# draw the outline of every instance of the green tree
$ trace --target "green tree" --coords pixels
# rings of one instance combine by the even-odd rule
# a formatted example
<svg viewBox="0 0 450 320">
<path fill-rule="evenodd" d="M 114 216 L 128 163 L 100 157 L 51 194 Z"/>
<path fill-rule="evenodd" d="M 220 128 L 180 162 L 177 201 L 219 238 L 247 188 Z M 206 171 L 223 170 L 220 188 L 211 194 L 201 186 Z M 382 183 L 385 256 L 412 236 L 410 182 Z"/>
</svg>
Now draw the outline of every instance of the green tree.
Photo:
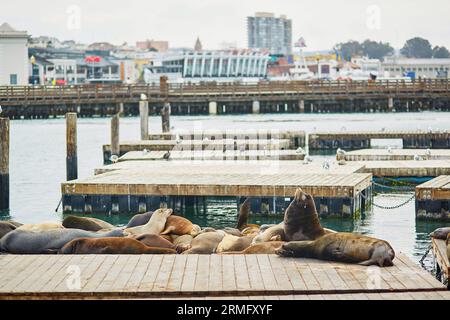
<svg viewBox="0 0 450 320">
<path fill-rule="evenodd" d="M 363 49 L 361 44 L 357 41 L 350 40 L 350 41 L 344 43 L 340 43 L 335 46 L 334 50 L 339 52 L 343 59 L 349 61 L 350 61 L 352 57 L 356 55 L 360 55 L 363 53 Z"/>
<path fill-rule="evenodd" d="M 443 47 L 435 46 L 433 49 L 433 58 L 450 58 L 450 52 L 446 47 L 442 46 Z"/>
<path fill-rule="evenodd" d="M 407 41 L 404 46 L 401 50 L 401 54 L 402 54 L 409 58 L 431 58 L 433 55 L 433 51 L 430 42 L 427 40 L 419 37 L 415 37 Z"/>
<path fill-rule="evenodd" d="M 367 39 L 362 44 L 362 49 L 365 56 L 367 56 L 372 59 L 378 59 L 382 60 L 385 57 L 392 54 L 394 52 L 394 48 L 388 43 L 378 42 Z"/>
</svg>

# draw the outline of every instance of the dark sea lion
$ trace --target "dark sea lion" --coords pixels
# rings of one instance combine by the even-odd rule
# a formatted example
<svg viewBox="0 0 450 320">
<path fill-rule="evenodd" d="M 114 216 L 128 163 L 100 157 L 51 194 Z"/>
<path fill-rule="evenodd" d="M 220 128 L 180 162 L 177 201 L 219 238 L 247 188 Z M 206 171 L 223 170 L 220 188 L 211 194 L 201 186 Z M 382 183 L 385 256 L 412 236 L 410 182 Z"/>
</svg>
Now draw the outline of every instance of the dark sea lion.
<svg viewBox="0 0 450 320">
<path fill-rule="evenodd" d="M 286 243 L 281 249 L 276 252 L 278 255 L 288 257 L 301 257 L 325 260 L 352 263 L 356 263 L 367 266 L 373 265 L 377 265 L 381 267 L 386 266 L 392 266 L 395 253 L 390 244 L 386 241 L 369 237 L 350 233 L 332 233 L 321 237 L 313 241 L 302 241 Z"/>
<path fill-rule="evenodd" d="M 258 254 L 275 254 L 277 250 L 279 250 L 285 242 L 281 241 L 273 241 L 269 242 L 265 242 L 252 245 L 244 250 L 243 251 L 231 252 L 226 252 L 220 254 L 223 254 L 243 255 Z"/>
<path fill-rule="evenodd" d="M 129 238 L 131 238 L 139 241 L 145 245 L 149 247 L 175 249 L 176 247 L 173 243 L 167 240 L 161 236 L 152 234 L 143 234 L 141 235 L 134 235 Z"/>
<path fill-rule="evenodd" d="M 326 233 L 320 223 L 313 197 L 298 188 L 295 193 L 294 199 L 286 210 L 284 218 L 285 241 L 294 241 L 315 240 L 325 235 Z"/>
<path fill-rule="evenodd" d="M 239 211 L 238 219 L 237 223 L 236 228 L 237 229 L 242 232 L 245 229 L 251 228 L 258 229 L 259 231 L 259 226 L 255 224 L 248 224 L 248 220 L 251 210 L 250 206 L 251 202 L 251 198 L 247 198 L 241 205 Z"/>
<path fill-rule="evenodd" d="M 0 221 L 0 239 L 4 237 L 4 236 L 10 232 L 15 230 L 17 227 L 13 224 L 9 222 L 5 221 Z"/>
<path fill-rule="evenodd" d="M 252 243 L 254 237 L 252 236 L 245 236 L 241 237 L 235 236 L 228 234 L 226 234 L 224 238 L 222 240 L 217 247 L 216 252 L 217 253 L 242 251 L 248 248 Z"/>
<path fill-rule="evenodd" d="M 170 215 L 166 220 L 165 229 L 161 233 L 161 235 L 173 234 L 178 235 L 182 235 L 189 234 L 195 236 L 199 234 L 201 230 L 199 226 L 194 224 L 189 220 L 183 217 L 178 216 L 174 215 Z"/>
<path fill-rule="evenodd" d="M 450 227 L 443 227 L 445 228 L 441 228 L 437 229 L 430 234 L 431 237 L 436 239 L 445 240 L 447 239 L 448 234 L 450 234 Z"/>
<path fill-rule="evenodd" d="M 38 254 L 55 253 L 61 249 L 67 243 L 77 238 L 91 238 L 114 237 L 123 237 L 123 231 L 119 229 L 114 230 L 110 232 L 102 234 L 83 230 L 73 229 L 59 229 L 43 232 L 32 232 L 16 230 L 9 233 L 0 240 L 0 249 L 11 254 Z"/>
<path fill-rule="evenodd" d="M 81 238 L 75 239 L 66 244 L 59 252 L 61 254 L 176 254 L 176 250 L 167 248 L 150 247 L 137 240 L 130 238 L 116 238 Z"/>
<path fill-rule="evenodd" d="M 134 215 L 129 221 L 125 228 L 131 228 L 144 225 L 148 223 L 153 213 L 154 212 L 146 212 L 148 213 L 138 214 Z"/>
<path fill-rule="evenodd" d="M 201 234 L 194 238 L 190 244 L 191 248 L 183 252 L 183 254 L 212 254 L 216 252 L 217 247 L 222 240 L 226 234 L 225 232 L 218 231 L 216 232 L 209 232 Z"/>
<path fill-rule="evenodd" d="M 110 230 L 116 227 L 102 220 L 90 217 L 68 216 L 63 220 L 62 224 L 65 228 L 72 229 L 76 229 L 95 232 L 100 231 L 105 229 Z"/>
</svg>

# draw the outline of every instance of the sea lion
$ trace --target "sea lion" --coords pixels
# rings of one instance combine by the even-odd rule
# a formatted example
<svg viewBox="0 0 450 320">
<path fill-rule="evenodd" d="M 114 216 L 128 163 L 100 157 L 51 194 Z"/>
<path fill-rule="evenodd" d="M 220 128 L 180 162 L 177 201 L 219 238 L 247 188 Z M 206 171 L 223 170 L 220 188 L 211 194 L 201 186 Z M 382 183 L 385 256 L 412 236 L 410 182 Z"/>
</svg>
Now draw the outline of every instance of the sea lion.
<svg viewBox="0 0 450 320">
<path fill-rule="evenodd" d="M 256 244 L 249 247 L 242 251 L 234 252 L 225 252 L 220 254 L 231 254 L 236 255 L 240 254 L 244 255 L 257 254 L 275 254 L 278 249 L 280 249 L 285 242 L 281 241 L 273 241 L 269 242 L 265 242 Z"/>
<path fill-rule="evenodd" d="M 125 228 L 131 228 L 144 225 L 148 223 L 153 213 L 154 212 L 145 212 L 147 213 L 138 214 L 134 215 L 129 221 Z"/>
<path fill-rule="evenodd" d="M 253 240 L 253 244 L 254 244 L 271 241 L 285 241 L 284 223 L 280 223 L 280 224 L 267 228 L 264 232 L 260 232 Z"/>
<path fill-rule="evenodd" d="M 170 215 L 166 220 L 165 229 L 161 233 L 161 235 L 173 234 L 178 235 L 182 235 L 189 234 L 195 237 L 197 235 L 200 233 L 201 229 L 199 226 L 194 224 L 186 218 L 174 215 Z"/>
<path fill-rule="evenodd" d="M 183 254 L 212 254 L 216 252 L 217 247 L 224 237 L 226 233 L 222 231 L 215 232 L 210 232 L 201 234 L 194 238 L 191 243 L 191 248 L 183 252 Z"/>
<path fill-rule="evenodd" d="M 313 241 L 303 241 L 286 243 L 281 249 L 276 252 L 278 255 L 288 257 L 301 257 L 351 263 L 357 263 L 364 266 L 377 265 L 381 267 L 388 266 L 392 266 L 395 255 L 394 251 L 388 242 L 374 238 L 350 233 L 334 233 L 325 235 L 318 239 Z"/>
<path fill-rule="evenodd" d="M 13 224 L 7 221 L 0 221 L 0 239 L 4 237 L 4 236 L 10 232 L 15 230 L 17 227 Z"/>
<path fill-rule="evenodd" d="M 241 237 L 242 235 L 241 231 L 235 228 L 227 227 L 226 227 L 221 230 L 225 232 L 226 232 L 226 233 L 237 237 Z"/>
<path fill-rule="evenodd" d="M 140 242 L 149 247 L 175 249 L 176 247 L 173 243 L 167 240 L 161 236 L 153 234 L 143 234 L 139 235 L 132 235 L 130 238 L 140 241 Z"/>
<path fill-rule="evenodd" d="M 325 235 L 326 233 L 322 227 L 319 220 L 314 201 L 312 196 L 302 191 L 299 187 L 295 192 L 294 199 L 286 210 L 284 218 L 285 241 L 294 241 L 315 240 Z"/>
<path fill-rule="evenodd" d="M 164 229 L 166 224 L 167 218 L 173 213 L 172 209 L 161 208 L 155 211 L 152 215 L 149 221 L 144 225 L 125 229 L 126 233 L 131 235 L 142 234 L 155 234 L 159 235 Z"/>
<path fill-rule="evenodd" d="M 105 230 L 110 230 L 116 227 L 104 221 L 99 219 L 89 217 L 69 216 L 64 219 L 62 224 L 65 228 L 72 229 L 78 229 L 82 230 L 95 232 Z"/>
<path fill-rule="evenodd" d="M 36 254 L 55 253 L 59 250 L 66 244 L 71 241 L 78 238 L 92 238 L 115 237 L 123 237 L 123 231 L 119 229 L 114 230 L 110 232 L 102 234 L 83 230 L 73 229 L 61 229 L 39 232 L 22 231 L 17 229 L 8 234 L 0 240 L 0 249 L 11 254 Z"/>
<path fill-rule="evenodd" d="M 62 223 L 49 221 L 50 222 L 46 222 L 34 224 L 25 224 L 15 229 L 17 230 L 31 232 L 44 232 L 52 230 L 63 229 L 65 227 L 61 224 Z"/>
<path fill-rule="evenodd" d="M 228 234 L 226 234 L 222 240 L 218 245 L 216 251 L 217 253 L 242 251 L 246 249 L 250 246 L 251 246 L 253 240 L 253 236 L 247 236 L 239 237 Z"/>
<path fill-rule="evenodd" d="M 242 232 L 245 229 L 255 229 L 259 230 L 259 226 L 255 224 L 248 224 L 248 219 L 251 211 L 250 204 L 251 199 L 247 198 L 241 205 L 239 211 L 238 219 L 237 223 L 236 228 L 237 229 Z"/>
<path fill-rule="evenodd" d="M 193 241 L 194 237 L 190 235 L 185 235 L 181 236 L 173 235 L 172 238 L 172 242 L 175 246 L 178 253 L 181 253 L 191 248 L 191 242 Z"/>
<path fill-rule="evenodd" d="M 433 231 L 430 235 L 433 238 L 442 240 L 446 240 L 448 235 L 449 233 L 450 235 L 450 227 L 445 227 L 443 228 L 439 228 Z"/>
<path fill-rule="evenodd" d="M 137 240 L 130 238 L 116 238 L 81 238 L 75 239 L 63 246 L 59 252 L 61 254 L 134 254 L 177 254 L 174 249 L 155 247 L 150 247 Z"/>
</svg>

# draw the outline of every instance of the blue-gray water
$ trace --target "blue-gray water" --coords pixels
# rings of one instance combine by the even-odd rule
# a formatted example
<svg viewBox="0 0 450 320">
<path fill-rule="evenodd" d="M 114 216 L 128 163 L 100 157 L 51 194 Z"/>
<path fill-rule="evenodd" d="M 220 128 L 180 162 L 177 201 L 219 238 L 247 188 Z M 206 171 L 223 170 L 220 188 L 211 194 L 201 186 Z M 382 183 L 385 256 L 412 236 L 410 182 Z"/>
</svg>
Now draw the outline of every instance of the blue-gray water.
<svg viewBox="0 0 450 320">
<path fill-rule="evenodd" d="M 25 223 L 31 223 L 62 219 L 61 213 L 54 213 L 60 198 L 60 184 L 65 178 L 65 119 L 51 119 L 53 120 L 12 121 L 11 132 L 10 174 L 11 182 L 11 210 L 9 215 L 3 215 L 2 219 L 12 219 Z M 309 114 L 247 115 L 171 117 L 171 124 L 176 130 L 213 129 L 256 129 L 303 130 L 310 132 L 325 130 L 335 131 L 346 130 L 380 130 L 383 126 L 387 130 L 450 129 L 450 113 L 424 113 L 362 114 Z M 381 238 L 389 241 L 397 251 L 404 252 L 418 260 L 429 245 L 428 233 L 443 224 L 438 223 L 416 222 L 414 204 L 413 200 L 405 206 L 395 210 L 384 210 L 375 208 L 359 221 L 343 220 L 324 220 L 323 225 L 341 231 L 355 231 Z M 109 142 L 110 119 L 104 118 L 78 119 L 78 141 L 79 177 L 86 177 L 93 174 L 93 169 L 102 165 L 102 145 Z M 234 225 L 236 218 L 236 208 L 234 203 L 224 204 L 212 204 L 209 215 L 203 216 L 187 213 L 188 217 L 203 226 L 207 225 L 216 226 Z M 139 118 L 134 118 L 121 118 L 120 135 L 121 140 L 136 140 L 139 136 Z M 384 205 L 395 205 L 409 198 L 411 194 L 383 195 L 376 196 L 375 202 Z M 161 132 L 161 119 L 155 116 L 150 120 L 150 132 Z M 126 222 L 127 217 L 109 217 L 110 220 L 118 224 Z M 259 223 L 277 222 L 276 218 L 255 218 Z"/>
</svg>

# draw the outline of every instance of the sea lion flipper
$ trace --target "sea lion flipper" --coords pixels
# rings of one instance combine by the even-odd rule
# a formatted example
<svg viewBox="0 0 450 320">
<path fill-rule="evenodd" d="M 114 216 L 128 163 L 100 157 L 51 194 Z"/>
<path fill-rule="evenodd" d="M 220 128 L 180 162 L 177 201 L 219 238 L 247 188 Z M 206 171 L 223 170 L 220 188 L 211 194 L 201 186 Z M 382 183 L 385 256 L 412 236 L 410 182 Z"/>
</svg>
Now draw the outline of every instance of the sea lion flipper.
<svg viewBox="0 0 450 320">
<path fill-rule="evenodd" d="M 365 266 L 370 266 L 378 263 L 375 262 L 371 259 L 370 259 L 359 263 L 358 264 L 358 265 Z"/>
<path fill-rule="evenodd" d="M 251 210 L 250 206 L 251 200 L 251 198 L 247 198 L 241 205 L 240 207 L 237 225 L 236 230 L 237 228 L 240 232 L 241 231 L 244 229 L 248 222 L 248 218 Z"/>
<path fill-rule="evenodd" d="M 175 226 L 172 225 L 170 226 L 166 229 L 161 232 L 160 235 L 165 235 L 169 234 L 176 229 Z"/>
</svg>

